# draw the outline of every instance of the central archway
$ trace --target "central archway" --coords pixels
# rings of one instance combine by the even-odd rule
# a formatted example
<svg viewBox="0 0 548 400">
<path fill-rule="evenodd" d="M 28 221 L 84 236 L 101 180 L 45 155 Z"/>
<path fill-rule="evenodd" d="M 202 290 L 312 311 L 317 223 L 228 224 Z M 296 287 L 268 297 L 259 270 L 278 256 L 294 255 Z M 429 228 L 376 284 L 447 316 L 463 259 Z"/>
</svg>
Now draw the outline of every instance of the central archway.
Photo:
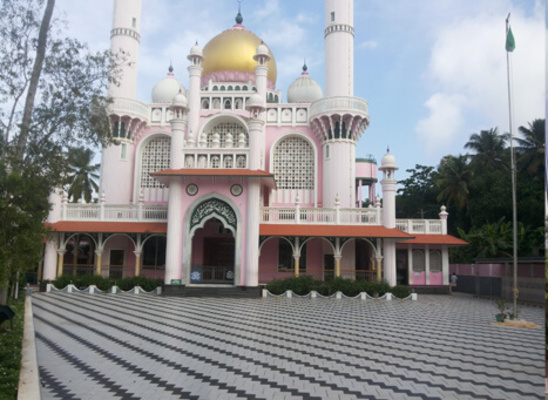
<svg viewBox="0 0 548 400">
<path fill-rule="evenodd" d="M 191 206 L 185 216 L 185 237 L 190 239 L 183 242 L 183 274 L 186 284 L 210 284 L 241 285 L 241 251 L 237 250 L 242 248 L 241 229 L 241 215 L 236 205 L 229 199 L 216 194 L 210 194 L 196 200 Z"/>
</svg>

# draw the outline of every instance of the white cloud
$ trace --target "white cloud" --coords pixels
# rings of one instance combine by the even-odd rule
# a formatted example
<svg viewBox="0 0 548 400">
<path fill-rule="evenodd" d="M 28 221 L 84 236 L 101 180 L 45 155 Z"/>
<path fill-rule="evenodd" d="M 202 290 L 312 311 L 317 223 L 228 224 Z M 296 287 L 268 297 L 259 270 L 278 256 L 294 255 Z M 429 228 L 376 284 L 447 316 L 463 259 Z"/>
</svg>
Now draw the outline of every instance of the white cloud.
<svg viewBox="0 0 548 400">
<path fill-rule="evenodd" d="M 419 121 L 416 127 L 417 132 L 425 150 L 428 155 L 435 153 L 439 148 L 450 148 L 454 143 L 460 134 L 463 127 L 463 114 L 462 109 L 465 102 L 464 96 L 444 93 L 436 93 L 429 98 L 425 105 L 429 109 L 430 113 L 429 118 Z"/>
<path fill-rule="evenodd" d="M 497 126 L 501 132 L 508 131 L 508 106 L 504 19 L 506 15 L 482 13 L 471 18 L 463 19 L 442 29 L 432 49 L 429 66 L 423 78 L 428 87 L 435 93 L 425 104 L 429 111 L 429 115 L 418 122 L 415 129 L 422 144 L 430 151 L 434 151 L 433 143 L 439 145 L 438 152 L 445 155 L 457 143 L 459 148 L 467 141 L 471 133 Z M 532 16 L 524 16 L 519 10 L 512 14 L 513 33 L 516 38 L 516 49 L 513 54 L 514 108 L 515 126 L 524 125 L 536 118 L 542 117 L 544 110 L 544 44 L 542 40 L 544 29 L 543 13 L 536 13 Z"/>
<path fill-rule="evenodd" d="M 358 44 L 358 48 L 363 49 L 376 49 L 378 46 L 378 42 L 377 42 L 373 40 L 368 40 Z"/>
</svg>

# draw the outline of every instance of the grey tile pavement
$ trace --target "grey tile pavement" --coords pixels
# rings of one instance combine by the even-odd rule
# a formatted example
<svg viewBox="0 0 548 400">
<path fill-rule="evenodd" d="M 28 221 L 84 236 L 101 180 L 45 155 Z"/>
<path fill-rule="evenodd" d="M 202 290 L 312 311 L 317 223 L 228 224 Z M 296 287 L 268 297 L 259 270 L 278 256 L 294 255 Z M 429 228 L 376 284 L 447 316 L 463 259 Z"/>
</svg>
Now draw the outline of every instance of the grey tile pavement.
<svg viewBox="0 0 548 400">
<path fill-rule="evenodd" d="M 537 329 L 506 328 L 491 325 L 496 309 L 492 301 L 463 296 L 420 296 L 418 301 L 378 301 L 319 299 L 219 299 L 167 298 L 130 295 L 78 294 L 34 294 L 33 309 L 42 399 L 197 399 L 214 400 L 237 399 L 538 399 L 544 398 L 544 309 L 522 306 L 522 318 L 540 325 Z"/>
</svg>

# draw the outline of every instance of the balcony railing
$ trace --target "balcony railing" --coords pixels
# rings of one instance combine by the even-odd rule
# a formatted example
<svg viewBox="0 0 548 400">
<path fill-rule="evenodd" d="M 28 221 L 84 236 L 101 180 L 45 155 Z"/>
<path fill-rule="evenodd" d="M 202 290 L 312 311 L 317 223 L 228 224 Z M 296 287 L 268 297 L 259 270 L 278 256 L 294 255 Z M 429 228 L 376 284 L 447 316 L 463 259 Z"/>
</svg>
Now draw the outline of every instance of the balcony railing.
<svg viewBox="0 0 548 400">
<path fill-rule="evenodd" d="M 161 205 L 131 204 L 127 205 L 105 204 L 77 204 L 63 203 L 61 220 L 82 221 L 107 221 L 130 222 L 167 222 L 167 206 Z"/>
<path fill-rule="evenodd" d="M 410 234 L 443 234 L 442 224 L 442 220 L 425 220 L 411 219 L 407 220 L 401 219 L 396 220 L 396 228 Z"/>
<path fill-rule="evenodd" d="M 310 108 L 310 117 L 312 118 L 320 114 L 340 111 L 346 114 L 368 114 L 368 103 L 363 99 L 356 97 L 346 97 L 340 96 L 338 97 L 332 97 L 319 100 L 312 104 Z"/>
<path fill-rule="evenodd" d="M 148 121 L 149 117 L 149 107 L 143 103 L 130 99 L 116 98 L 110 106 L 110 111 L 121 116 L 127 115 L 127 116 L 139 118 L 143 121 Z"/>
<path fill-rule="evenodd" d="M 261 223 L 270 224 L 331 224 L 354 225 L 381 225 L 381 208 L 352 208 L 348 209 L 338 208 L 309 208 L 291 207 L 283 208 L 264 207 L 261 213 Z"/>
</svg>

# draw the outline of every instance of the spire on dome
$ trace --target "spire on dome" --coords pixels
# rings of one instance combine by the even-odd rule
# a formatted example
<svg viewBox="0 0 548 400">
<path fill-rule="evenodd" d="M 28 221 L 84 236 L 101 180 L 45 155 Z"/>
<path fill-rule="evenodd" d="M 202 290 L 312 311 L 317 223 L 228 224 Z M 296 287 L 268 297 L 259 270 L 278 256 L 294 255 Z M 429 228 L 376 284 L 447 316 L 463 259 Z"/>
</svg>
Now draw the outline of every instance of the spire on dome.
<svg viewBox="0 0 548 400">
<path fill-rule="evenodd" d="M 169 73 L 173 73 L 174 69 L 171 62 L 170 63 L 170 67 L 169 65 L 168 71 Z"/>
<path fill-rule="evenodd" d="M 243 22 L 243 17 L 241 13 L 241 4 L 242 0 L 238 0 L 239 5 L 238 8 L 238 13 L 235 19 L 236 23 L 236 24 L 241 25 Z"/>
<path fill-rule="evenodd" d="M 306 60 L 305 60 L 302 68 L 303 72 L 303 73 L 307 72 L 308 68 L 306 62 Z"/>
</svg>

